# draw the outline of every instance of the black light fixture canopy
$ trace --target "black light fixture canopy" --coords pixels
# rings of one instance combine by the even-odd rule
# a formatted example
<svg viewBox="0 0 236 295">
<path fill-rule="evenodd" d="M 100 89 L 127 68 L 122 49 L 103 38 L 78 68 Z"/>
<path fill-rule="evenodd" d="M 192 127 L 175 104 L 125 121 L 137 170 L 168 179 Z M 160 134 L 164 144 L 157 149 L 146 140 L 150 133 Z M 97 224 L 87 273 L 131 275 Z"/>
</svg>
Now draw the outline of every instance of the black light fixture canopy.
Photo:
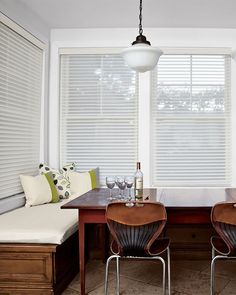
<svg viewBox="0 0 236 295">
<path fill-rule="evenodd" d="M 145 36 L 143 35 L 138 35 L 136 38 L 136 40 L 132 42 L 132 45 L 143 43 L 148 45 L 151 46 L 151 43 L 148 41 L 147 41 Z"/>
</svg>

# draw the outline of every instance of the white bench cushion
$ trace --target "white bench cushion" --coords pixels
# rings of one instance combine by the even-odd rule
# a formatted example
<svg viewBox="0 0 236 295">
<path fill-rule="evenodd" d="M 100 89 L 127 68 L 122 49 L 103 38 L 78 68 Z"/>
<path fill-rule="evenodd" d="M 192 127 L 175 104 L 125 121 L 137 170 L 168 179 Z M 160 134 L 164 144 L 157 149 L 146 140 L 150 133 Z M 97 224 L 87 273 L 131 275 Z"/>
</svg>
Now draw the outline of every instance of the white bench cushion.
<svg viewBox="0 0 236 295">
<path fill-rule="evenodd" d="M 78 210 L 68 209 L 62 209 L 60 208 L 63 204 L 68 202 L 75 197 L 71 197 L 58 203 L 52 203 L 30 207 L 29 208 L 25 207 L 19 208 L 10 212 L 0 215 L 0 243 L 40 243 L 61 244 L 72 234 L 78 229 Z"/>
</svg>

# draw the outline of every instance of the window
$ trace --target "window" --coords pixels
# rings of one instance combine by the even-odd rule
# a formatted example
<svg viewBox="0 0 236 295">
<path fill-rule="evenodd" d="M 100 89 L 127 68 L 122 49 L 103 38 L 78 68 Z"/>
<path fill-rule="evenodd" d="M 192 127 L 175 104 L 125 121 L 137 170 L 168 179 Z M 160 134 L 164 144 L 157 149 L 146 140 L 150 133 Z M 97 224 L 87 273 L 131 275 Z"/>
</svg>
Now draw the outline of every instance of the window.
<svg viewBox="0 0 236 295">
<path fill-rule="evenodd" d="M 230 108 L 230 57 L 227 55 L 165 55 L 161 57 L 158 66 L 158 71 L 152 73 L 152 128 L 151 132 L 152 172 L 153 177 L 152 184 L 160 186 L 226 186 L 230 184 L 231 178 L 231 167 Z"/>
<path fill-rule="evenodd" d="M 138 77 L 136 73 L 128 68 L 119 54 L 101 54 L 92 53 L 90 54 L 61 54 L 60 61 L 60 158 L 61 164 L 76 161 L 79 170 L 83 171 L 96 167 L 100 167 L 100 179 L 103 184 L 106 175 L 129 175 L 134 173 L 137 159 L 138 141 Z"/>
<path fill-rule="evenodd" d="M 0 198 L 11 196 L 16 194 L 22 192 L 19 176 L 21 174 L 34 174 L 37 170 L 39 162 L 40 132 L 40 119 L 42 84 L 42 76 L 43 50 L 24 37 L 4 23 L 0 21 L 0 104 L 1 108 L 0 125 L 0 140 L 1 144 L 0 151 L 0 157 L 1 171 L 0 184 L 1 188 L 0 193 Z"/>
</svg>

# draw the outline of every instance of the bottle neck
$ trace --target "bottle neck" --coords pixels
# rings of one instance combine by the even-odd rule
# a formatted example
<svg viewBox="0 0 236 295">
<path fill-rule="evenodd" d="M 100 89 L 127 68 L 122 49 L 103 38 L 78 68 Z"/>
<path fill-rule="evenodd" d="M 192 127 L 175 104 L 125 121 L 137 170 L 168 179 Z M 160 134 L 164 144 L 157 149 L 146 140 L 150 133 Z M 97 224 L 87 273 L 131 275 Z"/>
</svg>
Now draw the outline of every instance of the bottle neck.
<svg viewBox="0 0 236 295">
<path fill-rule="evenodd" d="M 137 170 L 141 170 L 141 166 L 140 162 L 137 162 Z"/>
</svg>

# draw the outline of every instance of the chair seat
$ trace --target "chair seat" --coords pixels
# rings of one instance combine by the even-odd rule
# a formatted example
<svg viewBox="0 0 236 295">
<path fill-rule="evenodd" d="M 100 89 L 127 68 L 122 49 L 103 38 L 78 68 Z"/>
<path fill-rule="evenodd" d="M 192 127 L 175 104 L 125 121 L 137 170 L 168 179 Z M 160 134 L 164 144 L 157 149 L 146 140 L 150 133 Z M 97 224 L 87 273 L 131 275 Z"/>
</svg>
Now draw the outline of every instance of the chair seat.
<svg viewBox="0 0 236 295">
<path fill-rule="evenodd" d="M 167 247 L 168 248 L 170 244 L 170 239 L 168 238 L 158 238 L 160 239 L 155 240 L 151 247 L 150 246 L 149 255 L 152 256 L 159 255 L 166 251 Z"/>
<path fill-rule="evenodd" d="M 211 240 L 211 244 L 214 249 L 219 253 L 222 255 L 224 255 L 228 256 L 230 252 L 229 248 L 228 247 L 225 242 L 224 242 L 222 238 L 218 237 L 212 237 Z"/>
</svg>

